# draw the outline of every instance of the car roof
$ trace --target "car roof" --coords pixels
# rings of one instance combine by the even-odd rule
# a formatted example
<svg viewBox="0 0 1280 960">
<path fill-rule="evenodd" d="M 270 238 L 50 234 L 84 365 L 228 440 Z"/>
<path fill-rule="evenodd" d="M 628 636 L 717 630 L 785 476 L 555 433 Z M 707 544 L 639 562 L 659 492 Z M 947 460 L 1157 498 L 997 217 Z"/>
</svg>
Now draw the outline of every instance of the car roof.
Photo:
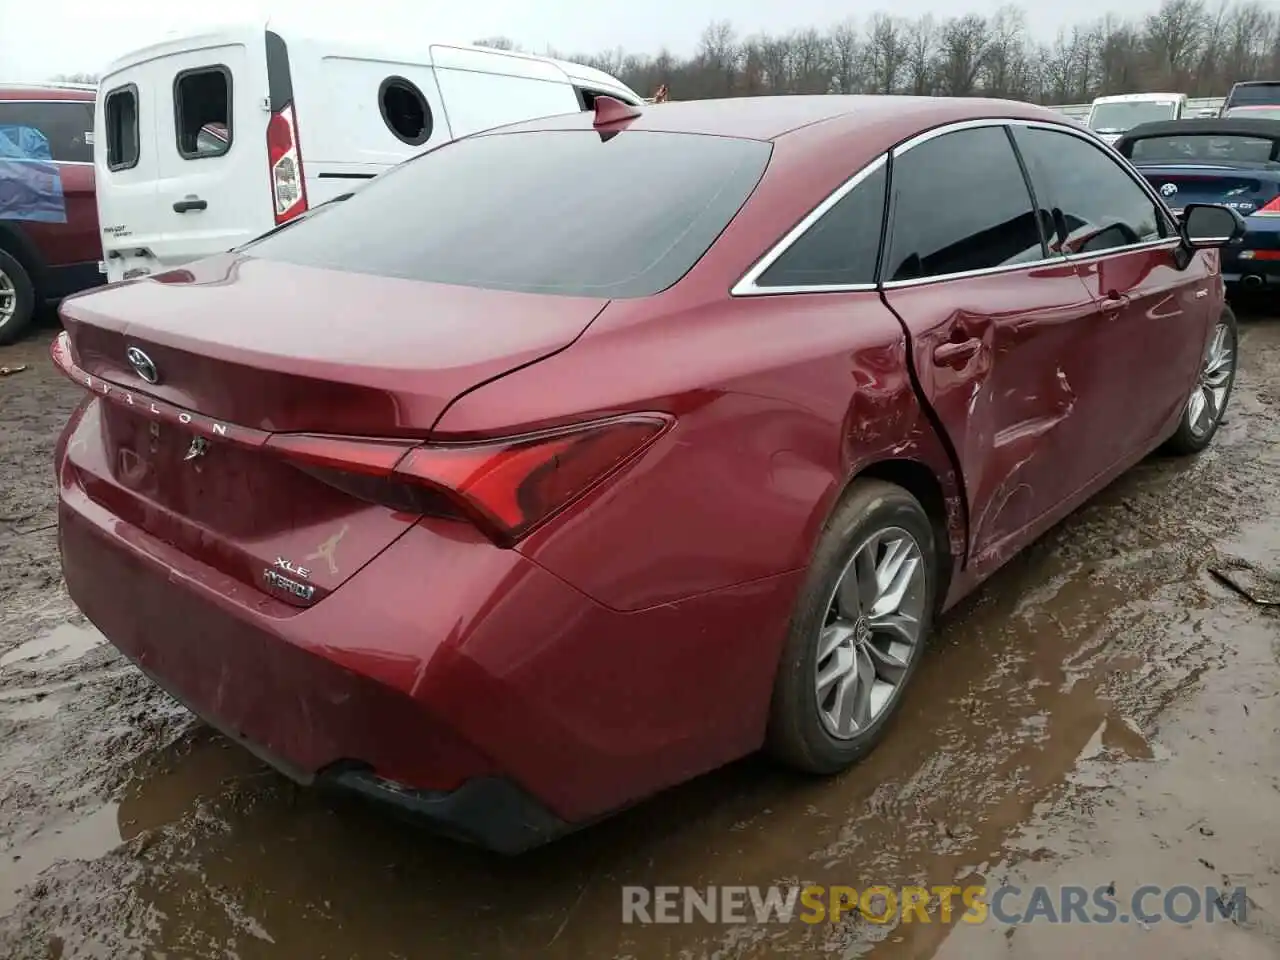
<svg viewBox="0 0 1280 960">
<path fill-rule="evenodd" d="M 473 51 L 555 67 L 569 79 L 621 89 L 640 100 L 640 95 L 617 78 L 586 65 L 535 54 L 453 41 L 445 37 L 423 39 L 415 33 L 386 35 L 381 31 L 321 28 L 304 18 L 273 16 L 262 20 L 239 20 L 183 30 L 173 30 L 154 42 L 125 53 L 110 63 L 102 76 L 107 77 L 150 60 L 200 49 L 232 44 L 261 44 L 266 31 L 278 32 L 287 42 L 306 42 L 324 48 L 327 55 L 337 54 L 381 62 L 423 63 L 431 59 L 431 46 Z"/>
<path fill-rule="evenodd" d="M 0 100 L 64 100 L 93 101 L 96 97 L 96 86 L 91 85 L 49 82 L 22 82 L 0 82 Z"/>
<path fill-rule="evenodd" d="M 855 127 L 866 132 L 923 129 L 965 119 L 1010 117 L 1042 120 L 1076 128 L 1062 115 L 1048 109 L 1017 101 L 991 99 L 863 95 L 787 95 L 670 102 L 643 107 L 636 118 L 626 123 L 626 130 L 698 134 L 771 141 L 811 127 L 810 136 L 839 135 Z M 587 111 L 520 122 L 480 134 L 527 132 L 544 130 L 593 129 L 593 114 Z"/>
<path fill-rule="evenodd" d="M 1235 117 L 1220 118 L 1191 118 L 1179 120 L 1159 121 L 1142 124 L 1126 132 L 1120 140 L 1125 141 L 1161 136 L 1172 136 L 1189 134 L 1262 137 L 1274 139 L 1280 138 L 1280 120 L 1259 118 Z"/>
<path fill-rule="evenodd" d="M 1140 93 L 1138 94 L 1110 95 L 1098 97 L 1093 101 L 1094 105 L 1106 103 L 1135 102 L 1166 101 L 1183 99 L 1187 95 L 1178 93 Z"/>
</svg>

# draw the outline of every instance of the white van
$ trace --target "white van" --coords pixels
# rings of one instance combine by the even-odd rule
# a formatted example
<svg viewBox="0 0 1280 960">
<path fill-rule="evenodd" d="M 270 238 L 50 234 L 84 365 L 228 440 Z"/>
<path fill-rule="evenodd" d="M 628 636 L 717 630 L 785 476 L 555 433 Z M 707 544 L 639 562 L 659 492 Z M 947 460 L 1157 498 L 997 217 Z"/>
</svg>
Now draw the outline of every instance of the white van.
<svg viewBox="0 0 1280 960">
<path fill-rule="evenodd" d="M 1093 102 L 1086 125 L 1108 143 L 1113 143 L 1129 130 L 1143 123 L 1167 120 L 1181 119 L 1187 112 L 1188 96 L 1178 93 L 1145 93 L 1097 97 Z"/>
<path fill-rule="evenodd" d="M 108 282 L 147 275 L 237 246 L 356 186 L 402 160 L 450 140 L 507 123 L 593 108 L 595 95 L 604 94 L 638 106 L 641 96 L 608 74 L 579 64 L 469 45 L 380 43 L 374 46 L 318 39 L 260 24 L 173 39 L 140 50 L 113 63 L 100 81 L 96 106 L 94 155 L 97 201 Z"/>
</svg>

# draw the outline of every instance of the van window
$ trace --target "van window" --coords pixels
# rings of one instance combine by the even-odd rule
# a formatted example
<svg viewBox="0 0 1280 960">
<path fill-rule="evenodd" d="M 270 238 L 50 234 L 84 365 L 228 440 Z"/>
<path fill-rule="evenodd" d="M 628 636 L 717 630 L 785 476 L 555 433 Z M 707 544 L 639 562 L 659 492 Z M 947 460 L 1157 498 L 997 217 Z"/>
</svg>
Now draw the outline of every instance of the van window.
<svg viewBox="0 0 1280 960">
<path fill-rule="evenodd" d="M 370 181 L 346 201 L 320 208 L 295 224 L 243 247 L 250 256 L 342 271 L 523 292 L 615 298 L 649 296 L 674 284 L 699 260 L 737 212 L 761 176 L 771 155 L 770 143 L 728 137 L 637 131 L 602 136 L 592 131 L 533 131 L 483 135 L 453 142 L 407 161 Z"/>
<path fill-rule="evenodd" d="M 107 94 L 104 105 L 106 130 L 107 166 L 112 171 L 130 169 L 138 164 L 140 143 L 137 88 L 131 85 L 114 90 Z"/>
<path fill-rule="evenodd" d="M 47 141 L 52 160 L 58 162 L 75 162 L 92 163 L 92 157 L 93 101 L 66 101 L 44 100 L 40 101 L 0 101 L 0 126 L 29 127 L 39 131 Z"/>
<path fill-rule="evenodd" d="M 430 138 L 433 127 L 432 113 L 424 95 L 414 83 L 402 77 L 394 76 L 383 80 L 378 94 L 381 116 L 388 129 L 401 141 L 412 146 L 422 145 Z"/>
<path fill-rule="evenodd" d="M 181 72 L 174 81 L 175 121 L 178 153 L 186 159 L 198 159 L 223 155 L 229 150 L 232 142 L 231 97 L 231 74 L 225 66 L 219 65 Z"/>
</svg>

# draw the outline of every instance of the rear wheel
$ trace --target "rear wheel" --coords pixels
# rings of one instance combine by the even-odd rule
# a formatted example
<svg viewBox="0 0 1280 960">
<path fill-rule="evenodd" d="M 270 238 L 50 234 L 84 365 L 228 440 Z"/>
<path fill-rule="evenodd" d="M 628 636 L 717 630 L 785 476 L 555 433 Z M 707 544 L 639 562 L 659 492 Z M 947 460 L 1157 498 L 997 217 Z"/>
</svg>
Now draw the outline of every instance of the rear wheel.
<svg viewBox="0 0 1280 960">
<path fill-rule="evenodd" d="M 861 480 L 852 485 L 824 531 L 799 600 L 775 682 L 768 745 L 774 755 L 790 765 L 814 773 L 834 773 L 855 762 L 875 747 L 901 702 L 902 693 L 917 669 L 931 624 L 937 580 L 936 550 L 931 522 L 917 500 L 899 486 L 876 480 Z"/>
<path fill-rule="evenodd" d="M 35 298 L 33 285 L 25 269 L 15 258 L 4 250 L 0 250 L 0 345 L 10 344 L 17 340 L 27 328 L 34 314 Z"/>
<path fill-rule="evenodd" d="M 1237 361 L 1238 329 L 1236 319 L 1230 308 L 1224 308 L 1208 345 L 1195 386 L 1186 403 L 1177 429 L 1166 445 L 1169 452 L 1185 455 L 1198 453 L 1208 446 L 1223 419 L 1234 383 Z"/>
</svg>

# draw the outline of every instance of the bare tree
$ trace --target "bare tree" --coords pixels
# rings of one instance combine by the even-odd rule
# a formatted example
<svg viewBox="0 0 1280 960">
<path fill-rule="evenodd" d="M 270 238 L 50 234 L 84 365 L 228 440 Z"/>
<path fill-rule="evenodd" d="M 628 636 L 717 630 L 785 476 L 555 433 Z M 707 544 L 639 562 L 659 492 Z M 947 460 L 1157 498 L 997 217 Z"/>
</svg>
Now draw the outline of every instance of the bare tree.
<svg viewBox="0 0 1280 960">
<path fill-rule="evenodd" d="M 629 53 L 619 48 L 596 55 L 567 57 L 613 73 L 638 90 L 650 92 L 667 83 L 673 99 L 800 93 L 890 93 L 982 95 L 1060 103 L 1085 101 L 1102 94 L 1170 90 L 1203 96 L 1224 94 L 1235 81 L 1280 76 L 1280 10 L 1269 5 L 1274 0 L 1165 0 L 1155 13 L 1136 19 L 1114 14 L 1065 29 L 1046 44 L 1030 39 L 1021 7 L 1007 4 L 990 17 L 967 13 L 938 24 L 930 14 L 910 21 L 881 11 L 860 24 L 849 18 L 825 32 L 806 27 L 781 35 L 757 35 L 741 41 L 729 21 L 715 21 L 703 31 L 695 54 L 681 59 L 664 50 L 655 56 Z M 510 38 L 495 37 L 477 42 L 500 49 L 520 49 Z"/>
<path fill-rule="evenodd" d="M 941 31 L 939 47 L 939 77 L 941 88 L 948 94 L 954 96 L 968 96 L 973 94 L 978 76 L 987 58 L 992 38 L 987 19 L 976 14 L 970 14 L 963 17 L 951 19 L 944 24 Z"/>
<path fill-rule="evenodd" d="M 1160 9 L 1146 19 L 1147 46 L 1156 72 L 1155 79 L 1177 90 L 1189 80 L 1196 55 L 1201 46 L 1205 34 L 1207 18 L 1203 0 L 1165 0 Z"/>
<path fill-rule="evenodd" d="M 865 73 L 864 51 L 859 39 L 859 33 L 856 23 L 852 20 L 847 20 L 833 27 L 831 34 L 831 48 L 832 68 L 837 92 L 846 94 L 858 92 L 863 88 Z"/>
<path fill-rule="evenodd" d="M 909 92 L 917 97 L 934 93 L 935 62 L 937 55 L 937 29 L 932 15 L 926 14 L 909 24 L 905 30 L 905 67 Z"/>
<path fill-rule="evenodd" d="M 507 51 L 519 51 L 520 49 L 512 39 L 502 36 L 495 36 L 491 37 L 474 40 L 472 45 Z"/>
<path fill-rule="evenodd" d="M 872 17 L 869 27 L 869 49 L 872 74 L 872 88 L 874 92 L 886 94 L 893 93 L 907 52 L 901 24 L 896 18 L 879 12 Z"/>
</svg>

